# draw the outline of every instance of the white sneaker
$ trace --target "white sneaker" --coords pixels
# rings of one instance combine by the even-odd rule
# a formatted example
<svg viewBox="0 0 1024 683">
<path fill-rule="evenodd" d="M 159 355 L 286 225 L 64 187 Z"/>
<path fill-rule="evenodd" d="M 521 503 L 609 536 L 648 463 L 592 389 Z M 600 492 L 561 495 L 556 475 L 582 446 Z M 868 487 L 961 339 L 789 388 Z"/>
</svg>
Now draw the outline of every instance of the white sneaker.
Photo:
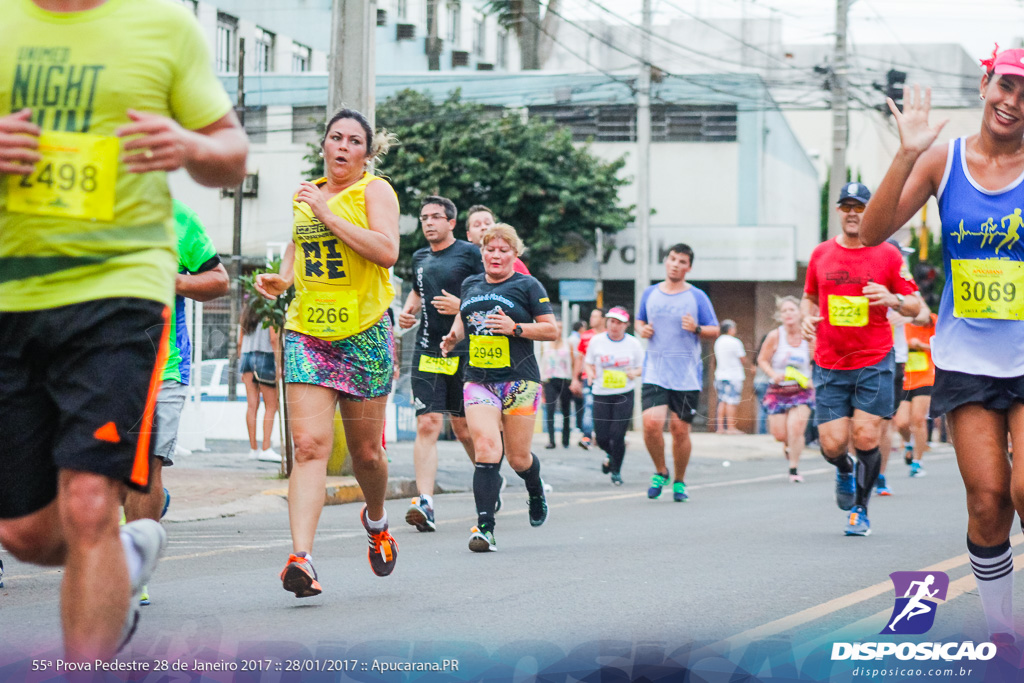
<svg viewBox="0 0 1024 683">
<path fill-rule="evenodd" d="M 281 456 L 271 448 L 260 452 L 258 456 L 258 460 L 264 462 L 268 462 L 281 463 Z"/>
<path fill-rule="evenodd" d="M 131 594 L 128 611 L 122 630 L 122 636 L 117 651 L 122 650 L 134 634 L 138 624 L 140 598 L 167 544 L 166 530 L 158 522 L 148 519 L 140 519 L 121 526 L 120 533 L 129 537 L 141 560 L 137 576 L 130 576 Z"/>
<path fill-rule="evenodd" d="M 259 459 L 260 451 L 256 449 L 250 449 L 248 459 L 252 460 L 256 460 Z"/>
</svg>

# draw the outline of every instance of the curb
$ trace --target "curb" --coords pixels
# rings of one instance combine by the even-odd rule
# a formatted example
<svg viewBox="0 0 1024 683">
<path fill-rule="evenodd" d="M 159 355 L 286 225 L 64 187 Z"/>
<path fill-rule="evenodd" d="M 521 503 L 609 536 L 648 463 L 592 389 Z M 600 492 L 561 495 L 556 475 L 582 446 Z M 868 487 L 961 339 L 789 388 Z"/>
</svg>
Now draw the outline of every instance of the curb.
<svg viewBox="0 0 1024 683">
<path fill-rule="evenodd" d="M 361 488 L 354 477 L 340 477 L 335 481 L 328 481 L 325 492 L 325 505 L 341 505 L 365 501 Z M 388 482 L 388 487 L 385 499 L 390 500 L 416 497 L 418 493 L 415 479 L 405 478 L 391 478 Z M 266 496 L 277 496 L 287 501 L 287 488 L 264 490 L 262 494 Z M 448 488 L 435 484 L 435 494 L 452 493 L 462 491 L 462 489 Z"/>
</svg>

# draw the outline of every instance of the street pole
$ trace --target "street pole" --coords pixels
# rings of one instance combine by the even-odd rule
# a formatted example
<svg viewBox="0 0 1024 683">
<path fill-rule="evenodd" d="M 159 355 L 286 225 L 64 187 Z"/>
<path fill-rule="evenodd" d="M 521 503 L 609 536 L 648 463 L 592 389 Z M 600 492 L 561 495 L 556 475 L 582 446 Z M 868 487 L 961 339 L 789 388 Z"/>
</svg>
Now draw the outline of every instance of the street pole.
<svg viewBox="0 0 1024 683">
<path fill-rule="evenodd" d="M 344 107 L 355 109 L 364 115 L 373 127 L 375 120 L 375 61 L 374 56 L 375 48 L 374 33 L 376 25 L 377 0 L 333 0 L 331 47 L 329 70 L 328 118 Z"/>
<path fill-rule="evenodd" d="M 333 0 L 331 46 L 329 67 L 328 118 L 342 108 L 355 109 L 365 116 L 371 127 L 375 129 L 375 39 L 377 0 Z M 335 411 L 333 449 L 328 461 L 327 473 L 332 476 L 353 474 L 340 413 Z M 372 145 L 372 141 L 368 141 L 368 147 Z"/>
<path fill-rule="evenodd" d="M 833 126 L 833 149 L 831 163 L 829 197 L 825 199 L 827 206 L 831 207 L 833 201 L 846 181 L 846 154 L 848 139 L 848 127 L 849 123 L 847 81 L 847 26 L 848 0 L 836 0 L 836 34 L 831 79 L 831 102 Z M 840 233 L 839 212 L 829 210 L 828 237 L 832 238 Z"/>
<path fill-rule="evenodd" d="M 243 189 L 245 178 L 234 190 L 233 243 L 229 274 L 231 285 L 230 308 L 230 324 L 228 336 L 228 401 L 235 401 L 237 397 L 237 383 L 233 380 L 237 375 L 237 345 L 242 295 L 241 272 L 241 230 Z M 240 122 L 244 127 L 244 79 L 245 39 L 240 37 L 238 53 L 237 104 L 237 114 Z"/>
<path fill-rule="evenodd" d="M 641 61 L 638 81 L 637 104 L 637 167 L 636 176 L 637 198 L 637 235 L 636 256 L 637 272 L 634 296 L 634 316 L 639 312 L 641 297 L 650 283 L 650 152 L 651 134 L 650 101 L 651 69 L 650 71 L 652 22 L 651 11 L 651 0 L 643 0 L 642 11 L 642 24 Z M 634 427 L 640 424 L 641 416 L 641 401 L 640 392 L 635 392 L 634 405 Z"/>
</svg>

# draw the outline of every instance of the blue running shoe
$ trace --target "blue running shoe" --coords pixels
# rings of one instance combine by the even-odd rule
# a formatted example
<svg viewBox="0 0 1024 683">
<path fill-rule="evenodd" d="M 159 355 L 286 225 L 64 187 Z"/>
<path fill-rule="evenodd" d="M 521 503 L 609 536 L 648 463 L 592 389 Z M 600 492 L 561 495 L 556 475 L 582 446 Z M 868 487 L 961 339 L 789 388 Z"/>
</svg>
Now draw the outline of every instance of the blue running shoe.
<svg viewBox="0 0 1024 683">
<path fill-rule="evenodd" d="M 920 478 L 926 476 L 926 473 L 923 468 L 920 462 L 914 460 L 911 464 L 909 475 L 911 477 Z"/>
<path fill-rule="evenodd" d="M 879 496 L 891 496 L 893 491 L 888 487 L 886 481 L 885 476 L 880 474 L 876 481 L 876 491 Z"/>
<path fill-rule="evenodd" d="M 419 532 L 431 532 L 436 530 L 434 518 L 434 512 L 431 505 L 421 497 L 413 498 L 405 517 L 407 523 L 416 527 Z"/>
<path fill-rule="evenodd" d="M 845 526 L 845 535 L 850 536 L 866 536 L 870 534 L 870 524 L 864 506 L 857 505 L 852 507 L 847 518 L 847 522 Z"/>
<path fill-rule="evenodd" d="M 688 495 L 686 494 L 684 482 L 673 482 L 673 500 L 676 502 L 684 502 L 688 500 Z"/>
<path fill-rule="evenodd" d="M 492 552 L 497 550 L 493 532 L 489 529 L 474 526 L 471 530 L 471 534 L 468 546 L 471 551 L 476 552 Z"/>
<path fill-rule="evenodd" d="M 610 476 L 612 484 L 616 486 L 621 486 L 623 483 L 623 481 L 620 473 L 614 472 Z"/>
<path fill-rule="evenodd" d="M 837 470 L 836 477 L 835 493 L 837 506 L 842 510 L 847 511 L 853 507 L 855 502 L 856 487 L 855 476 L 853 472 L 846 474 L 842 473 Z"/>
<path fill-rule="evenodd" d="M 165 486 L 163 489 L 164 495 L 164 502 L 160 517 L 162 519 L 166 514 L 170 505 L 171 497 L 168 490 Z"/>
<path fill-rule="evenodd" d="M 651 483 L 647 493 L 649 499 L 655 499 L 659 498 L 662 492 L 662 488 L 668 483 L 668 474 L 663 474 L 657 473 L 652 476 Z"/>
</svg>

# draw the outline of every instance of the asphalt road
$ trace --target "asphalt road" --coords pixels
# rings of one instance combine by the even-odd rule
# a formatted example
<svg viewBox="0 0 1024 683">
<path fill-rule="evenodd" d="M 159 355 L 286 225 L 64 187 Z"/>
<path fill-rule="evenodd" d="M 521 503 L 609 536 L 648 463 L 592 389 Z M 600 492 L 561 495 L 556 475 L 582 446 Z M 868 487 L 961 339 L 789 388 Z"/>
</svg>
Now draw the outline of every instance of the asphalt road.
<svg viewBox="0 0 1024 683">
<path fill-rule="evenodd" d="M 632 664 L 670 661 L 688 668 L 744 662 L 756 672 L 769 651 L 804 666 L 827 654 L 833 641 L 875 640 L 893 607 L 892 571 L 945 570 L 955 591 L 939 609 L 928 639 L 985 639 L 984 622 L 965 554 L 966 514 L 961 480 L 948 447 L 941 447 L 928 458 L 928 478 L 908 479 L 902 461 L 890 466 L 892 497 L 871 500 L 872 535 L 864 539 L 842 535 L 844 516 L 833 503 L 833 470 L 809 457 L 804 467 L 805 484 L 789 484 L 780 458 L 730 462 L 694 459 L 688 477 L 689 503 L 646 499 L 646 462 L 633 451 L 623 488 L 612 487 L 593 467 L 558 465 L 559 453 L 571 460 L 582 456 L 559 451 L 550 454 L 551 515 L 544 527 L 531 528 L 527 520 L 525 490 L 513 474 L 496 529 L 498 552 L 478 555 L 467 550 L 468 530 L 476 521 L 471 493 L 444 494 L 436 499 L 438 531 L 420 534 L 403 522 L 406 500 L 387 504 L 401 552 L 394 575 L 381 579 L 370 572 L 357 504 L 325 507 L 313 556 L 324 594 L 300 601 L 282 589 L 277 576 L 291 548 L 285 510 L 169 525 L 170 545 L 150 586 L 153 604 L 143 609 L 143 620 L 125 660 L 183 662 L 194 672 L 194 660 L 225 661 L 254 656 L 277 666 L 286 661 L 353 662 L 355 672 L 322 672 L 323 680 L 360 676 L 361 663 L 377 658 L 432 662 L 458 658 L 463 673 L 502 660 L 527 673 L 569 661 L 607 663 L 600 653 Z M 0 621 L 9 672 L 35 658 L 59 658 L 58 572 L 8 561 L 7 588 L 0 591 Z M 273 668 L 243 680 L 286 680 L 290 672 Z M 377 680 L 372 667 L 361 680 Z"/>
</svg>

